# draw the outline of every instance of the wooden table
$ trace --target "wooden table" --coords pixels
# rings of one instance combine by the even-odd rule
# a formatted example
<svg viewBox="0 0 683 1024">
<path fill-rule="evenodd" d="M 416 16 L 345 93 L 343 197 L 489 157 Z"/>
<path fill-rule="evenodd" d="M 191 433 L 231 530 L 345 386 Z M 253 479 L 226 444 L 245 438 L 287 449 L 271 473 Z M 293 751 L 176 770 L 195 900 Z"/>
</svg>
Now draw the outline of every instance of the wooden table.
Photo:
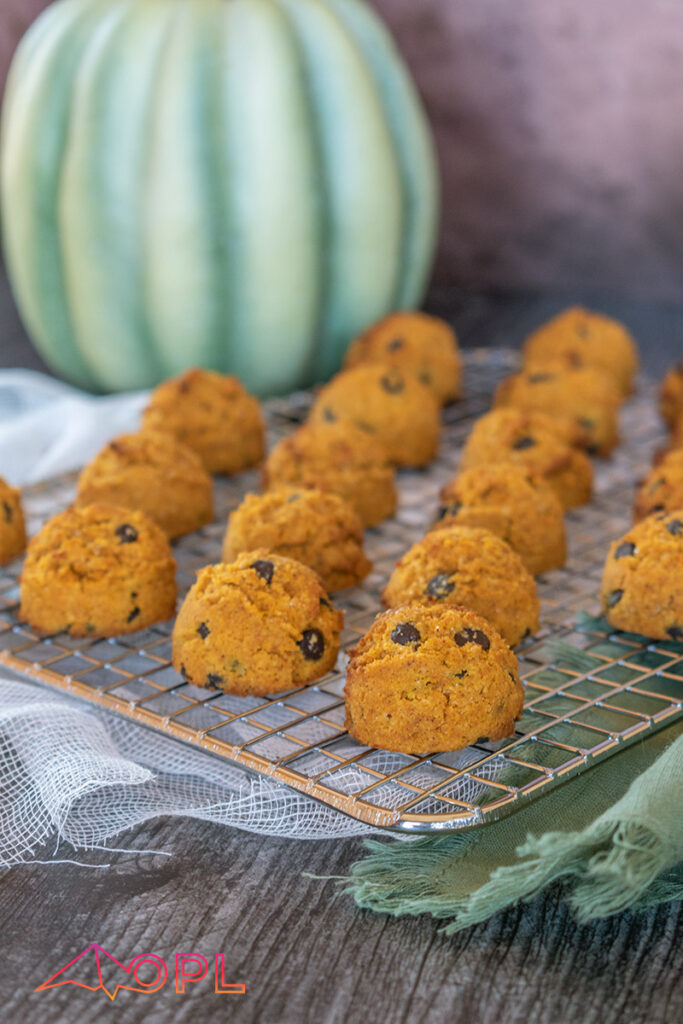
<svg viewBox="0 0 683 1024">
<path fill-rule="evenodd" d="M 427 917 L 396 919 L 358 911 L 348 897 L 338 894 L 335 881 L 319 881 L 302 875 L 344 875 L 361 853 L 360 840 L 308 842 L 264 838 L 189 819 L 158 819 L 113 842 L 128 853 L 60 853 L 93 864 L 111 864 L 109 870 L 86 869 L 67 864 L 21 866 L 0 876 L 0 988 L 4 1002 L 0 1020 L 13 1024 L 140 1022 L 147 1024 L 226 1021 L 290 1024 L 341 1022 L 466 1022 L 470 1024 L 672 1024 L 683 1019 L 683 913 L 678 903 L 637 915 L 628 913 L 580 928 L 561 902 L 558 888 L 449 939 L 440 934 L 440 924 Z M 658 374 L 683 351 L 683 308 L 571 295 L 452 293 L 432 296 L 431 307 L 452 317 L 465 344 L 517 344 L 531 327 L 569 302 L 583 300 L 625 319 L 640 339 L 647 370 Z M 216 994 L 209 977 L 176 994 L 173 977 L 157 995 L 120 991 L 115 1001 L 72 985 L 37 993 L 32 990 L 94 941 L 127 964 L 138 953 L 156 953 L 173 966 L 175 953 L 225 954 L 225 981 L 245 983 L 245 995 Z M 4 278 L 0 278 L 0 365 L 40 366 L 15 317 Z M 167 851 L 171 857 L 136 854 L 140 850 Z"/>
</svg>

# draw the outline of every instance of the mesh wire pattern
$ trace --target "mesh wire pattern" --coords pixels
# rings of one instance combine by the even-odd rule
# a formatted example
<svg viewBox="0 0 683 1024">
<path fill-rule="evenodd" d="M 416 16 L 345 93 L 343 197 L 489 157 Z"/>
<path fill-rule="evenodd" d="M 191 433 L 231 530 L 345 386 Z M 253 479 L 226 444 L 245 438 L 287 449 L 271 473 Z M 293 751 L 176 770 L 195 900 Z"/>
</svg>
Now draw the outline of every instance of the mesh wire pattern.
<svg viewBox="0 0 683 1024">
<path fill-rule="evenodd" d="M 661 437 L 652 390 L 646 383 L 624 411 L 624 442 L 612 461 L 597 463 L 595 501 L 566 515 L 570 553 L 567 568 L 546 574 L 537 581 L 542 605 L 542 629 L 517 650 L 525 692 L 525 710 L 514 737 L 428 758 L 369 749 L 345 732 L 343 693 L 346 652 L 369 627 L 380 608 L 379 594 L 397 560 L 433 522 L 440 486 L 456 472 L 461 448 L 475 418 L 488 409 L 495 383 L 517 365 L 513 351 L 481 349 L 467 353 L 467 399 L 448 409 L 440 458 L 426 470 L 399 473 L 400 506 L 397 517 L 366 533 L 366 549 L 375 566 L 364 584 L 335 596 L 347 619 L 336 669 L 315 685 L 266 698 L 241 698 L 188 685 L 170 664 L 172 623 L 163 623 L 137 633 L 106 640 L 38 636 L 18 618 L 20 560 L 0 569 L 0 661 L 22 674 L 177 739 L 288 786 L 370 826 L 416 832 L 480 826 L 509 813 L 655 729 L 670 723 L 683 712 L 683 645 L 616 632 L 593 616 L 608 542 L 628 528 L 634 483 L 644 472 Z M 196 570 L 218 559 L 227 516 L 249 490 L 258 489 L 258 474 L 254 472 L 215 481 L 216 522 L 174 544 L 181 595 L 192 584 Z M 68 475 L 24 490 L 30 533 L 72 500 L 76 476 Z M 265 404 L 271 445 L 305 420 L 311 395 L 300 393 Z"/>
</svg>

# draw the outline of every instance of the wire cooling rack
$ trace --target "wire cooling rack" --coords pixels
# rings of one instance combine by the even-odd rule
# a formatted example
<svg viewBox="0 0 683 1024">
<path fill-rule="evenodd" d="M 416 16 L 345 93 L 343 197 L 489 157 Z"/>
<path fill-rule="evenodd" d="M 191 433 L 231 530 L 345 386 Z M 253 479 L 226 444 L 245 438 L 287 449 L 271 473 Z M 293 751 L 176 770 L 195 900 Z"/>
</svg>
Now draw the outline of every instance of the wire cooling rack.
<svg viewBox="0 0 683 1024">
<path fill-rule="evenodd" d="M 516 355 L 509 350 L 475 350 L 467 355 L 467 399 L 447 410 L 441 457 L 427 470 L 402 472 L 399 477 L 400 507 L 396 518 L 367 533 L 366 548 L 375 568 L 363 585 L 344 592 L 334 601 L 347 615 L 337 668 L 315 685 L 264 698 L 229 696 L 187 685 L 170 664 L 172 622 L 112 640 L 73 639 L 63 634 L 41 638 L 17 618 L 19 560 L 0 570 L 0 661 L 21 673 L 272 778 L 374 826 L 419 832 L 478 826 L 500 818 L 654 730 L 674 721 L 683 712 L 683 645 L 616 632 L 594 616 L 603 563 L 609 542 L 629 526 L 634 483 L 645 471 L 661 438 L 652 388 L 645 384 L 623 412 L 624 443 L 611 461 L 596 463 L 596 496 L 592 503 L 567 515 L 570 557 L 566 569 L 547 573 L 538 580 L 543 628 L 517 650 L 527 699 L 514 737 L 428 758 L 403 755 L 363 747 L 345 732 L 343 693 L 346 650 L 368 629 L 380 607 L 379 593 L 399 558 L 433 522 L 440 486 L 455 473 L 463 442 L 474 419 L 488 409 L 495 383 L 516 366 Z M 255 472 L 216 481 L 217 521 L 175 544 L 180 592 L 184 594 L 201 566 L 218 560 L 227 515 L 259 481 Z M 25 489 L 24 498 L 31 535 L 49 517 L 67 505 L 74 494 L 75 474 Z M 303 393 L 266 403 L 271 444 L 305 419 L 311 396 Z"/>
</svg>

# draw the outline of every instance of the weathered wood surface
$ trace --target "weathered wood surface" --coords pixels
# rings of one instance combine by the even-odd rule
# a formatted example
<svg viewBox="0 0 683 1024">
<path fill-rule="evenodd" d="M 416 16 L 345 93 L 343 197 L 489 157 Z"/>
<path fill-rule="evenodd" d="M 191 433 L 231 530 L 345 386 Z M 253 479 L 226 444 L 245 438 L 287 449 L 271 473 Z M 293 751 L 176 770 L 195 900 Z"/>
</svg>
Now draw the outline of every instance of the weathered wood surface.
<svg viewBox="0 0 683 1024">
<path fill-rule="evenodd" d="M 263 1024 L 352 1024 L 356 1022 L 464 1022 L 478 1024 L 673 1024 L 683 1019 L 683 916 L 680 903 L 579 928 L 553 890 L 530 905 L 510 910 L 451 939 L 439 934 L 440 924 L 428 918 L 394 919 L 358 911 L 350 898 L 336 894 L 335 884 L 304 877 L 302 872 L 342 876 L 361 852 L 360 841 L 301 842 L 261 838 L 190 819 L 162 819 L 115 841 L 131 853 L 76 855 L 83 861 L 112 864 L 109 870 L 87 870 L 66 864 L 24 866 L 0 876 L 0 1020 L 13 1024 L 110 1024 L 176 1024 L 227 1020 Z M 155 996 L 120 991 L 115 1001 L 72 985 L 36 994 L 33 989 L 94 941 L 125 962 L 140 953 L 156 953 L 172 964 L 175 953 L 226 954 L 226 980 L 246 983 L 245 996 L 216 995 L 208 979 L 177 995 L 172 980 Z M 448 294 L 433 297 L 433 308 L 450 312 L 466 344 L 516 344 L 534 324 L 561 307 L 566 296 Z M 683 351 L 683 308 L 595 302 L 608 311 L 623 315 L 642 341 L 647 369 L 656 373 Z M 0 364 L 39 366 L 15 319 L 4 281 L 0 277 Z M 135 855 L 141 849 L 169 851 L 171 858 Z"/>
<path fill-rule="evenodd" d="M 554 892 L 528 906 L 513 909 L 450 939 L 439 934 L 439 924 L 427 918 L 393 919 L 358 911 L 349 898 L 335 895 L 335 884 L 302 877 L 302 872 L 342 875 L 361 850 L 359 841 L 298 842 L 260 838 L 204 823 L 164 820 L 122 839 L 118 845 L 172 851 L 172 859 L 97 854 L 99 862 L 111 861 L 111 870 L 95 871 L 60 865 L 20 867 L 0 878 L 1 983 L 4 1000 L 3 1019 L 14 1024 L 73 1022 L 172 1024 L 226 1020 L 263 1024 L 317 1022 L 496 1022 L 500 1024 L 672 1024 L 683 1019 L 682 963 L 683 913 L 679 904 L 637 916 L 627 914 L 587 927 L 577 927 Z M 120 991 L 113 1004 L 104 995 L 70 985 L 38 994 L 30 991 L 94 940 L 127 963 L 137 953 L 154 952 L 172 963 L 176 952 L 225 953 L 228 980 L 246 983 L 245 996 L 216 995 L 207 979 L 180 996 L 171 983 L 155 996 Z"/>
</svg>

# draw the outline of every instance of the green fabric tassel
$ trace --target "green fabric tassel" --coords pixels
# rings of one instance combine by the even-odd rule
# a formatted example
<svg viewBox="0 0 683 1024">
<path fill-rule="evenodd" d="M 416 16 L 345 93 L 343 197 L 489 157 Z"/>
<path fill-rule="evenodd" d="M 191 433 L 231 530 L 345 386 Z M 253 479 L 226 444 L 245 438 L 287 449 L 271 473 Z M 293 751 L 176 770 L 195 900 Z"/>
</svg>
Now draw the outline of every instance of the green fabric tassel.
<svg viewBox="0 0 683 1024">
<path fill-rule="evenodd" d="M 683 813 L 683 727 L 679 722 L 598 765 L 507 818 L 478 830 L 425 837 L 412 841 L 366 842 L 369 856 L 353 865 L 350 876 L 341 882 L 360 907 L 398 916 L 427 913 L 437 918 L 453 918 L 443 930 L 450 934 L 489 918 L 497 912 L 521 900 L 531 900 L 557 879 L 564 879 L 570 905 L 583 922 L 654 903 L 683 897 Z M 552 828 L 562 821 L 563 831 Z"/>
</svg>

